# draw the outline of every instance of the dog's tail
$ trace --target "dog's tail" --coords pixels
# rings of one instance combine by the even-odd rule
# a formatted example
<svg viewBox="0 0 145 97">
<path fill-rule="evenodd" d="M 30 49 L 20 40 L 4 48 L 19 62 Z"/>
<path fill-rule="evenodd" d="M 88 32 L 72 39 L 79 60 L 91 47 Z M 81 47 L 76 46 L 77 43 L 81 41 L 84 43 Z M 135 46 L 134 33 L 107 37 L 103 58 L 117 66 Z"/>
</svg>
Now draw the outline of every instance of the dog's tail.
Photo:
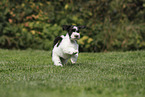
<svg viewBox="0 0 145 97">
<path fill-rule="evenodd" d="M 54 42 L 53 42 L 53 48 L 57 44 L 57 47 L 58 47 L 64 37 L 64 35 L 62 35 L 55 38 Z M 58 43 L 58 44 L 57 43 Z"/>
</svg>

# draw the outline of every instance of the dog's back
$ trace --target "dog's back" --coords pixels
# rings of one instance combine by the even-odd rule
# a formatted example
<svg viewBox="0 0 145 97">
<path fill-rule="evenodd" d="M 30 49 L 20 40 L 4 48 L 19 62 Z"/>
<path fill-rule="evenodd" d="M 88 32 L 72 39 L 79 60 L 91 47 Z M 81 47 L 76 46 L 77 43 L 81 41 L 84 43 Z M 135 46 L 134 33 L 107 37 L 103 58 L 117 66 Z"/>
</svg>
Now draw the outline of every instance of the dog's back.
<svg viewBox="0 0 145 97">
<path fill-rule="evenodd" d="M 55 38 L 54 42 L 53 42 L 53 48 L 57 44 L 57 48 L 62 40 L 63 38 L 61 36 L 59 36 Z M 58 44 L 57 43 L 58 43 Z"/>
</svg>

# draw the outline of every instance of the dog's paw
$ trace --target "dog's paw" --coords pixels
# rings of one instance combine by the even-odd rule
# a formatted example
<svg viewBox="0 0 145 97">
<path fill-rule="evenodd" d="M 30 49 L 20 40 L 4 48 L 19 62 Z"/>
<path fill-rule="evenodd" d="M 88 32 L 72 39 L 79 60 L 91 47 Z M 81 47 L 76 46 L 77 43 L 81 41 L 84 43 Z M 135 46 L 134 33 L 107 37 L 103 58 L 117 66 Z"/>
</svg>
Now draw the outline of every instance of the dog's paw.
<svg viewBox="0 0 145 97">
<path fill-rule="evenodd" d="M 76 62 L 71 60 L 72 64 L 75 64 Z"/>
<path fill-rule="evenodd" d="M 78 53 L 78 50 L 76 50 L 71 54 L 74 55 Z"/>
<path fill-rule="evenodd" d="M 63 67 L 63 65 L 61 64 L 55 64 L 53 65 Z"/>
</svg>

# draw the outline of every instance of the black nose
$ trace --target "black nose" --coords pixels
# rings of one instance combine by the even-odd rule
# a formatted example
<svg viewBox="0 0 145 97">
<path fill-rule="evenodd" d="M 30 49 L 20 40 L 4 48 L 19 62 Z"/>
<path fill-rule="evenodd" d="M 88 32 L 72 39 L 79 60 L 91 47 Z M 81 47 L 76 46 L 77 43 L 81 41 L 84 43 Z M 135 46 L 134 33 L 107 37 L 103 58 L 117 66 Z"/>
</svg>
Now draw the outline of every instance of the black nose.
<svg viewBox="0 0 145 97">
<path fill-rule="evenodd" d="M 78 38 L 80 36 L 76 35 L 75 34 L 75 38 Z"/>
</svg>

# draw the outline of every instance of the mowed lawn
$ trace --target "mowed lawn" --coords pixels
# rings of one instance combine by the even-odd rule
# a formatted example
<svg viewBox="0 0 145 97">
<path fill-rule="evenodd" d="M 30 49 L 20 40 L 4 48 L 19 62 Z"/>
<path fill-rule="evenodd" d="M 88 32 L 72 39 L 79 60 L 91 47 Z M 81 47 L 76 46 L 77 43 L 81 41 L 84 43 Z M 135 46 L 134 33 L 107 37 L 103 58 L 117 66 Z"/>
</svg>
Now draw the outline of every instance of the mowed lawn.
<svg viewBox="0 0 145 97">
<path fill-rule="evenodd" d="M 0 49 L 0 97 L 145 97 L 145 51 L 141 51 L 119 52 L 97 53 L 80 53 L 78 59 L 77 64 L 71 64 L 70 62 L 62 67 L 58 67 L 54 66 L 51 60 L 51 52 L 47 51 L 31 50 L 4 50 Z"/>
</svg>

